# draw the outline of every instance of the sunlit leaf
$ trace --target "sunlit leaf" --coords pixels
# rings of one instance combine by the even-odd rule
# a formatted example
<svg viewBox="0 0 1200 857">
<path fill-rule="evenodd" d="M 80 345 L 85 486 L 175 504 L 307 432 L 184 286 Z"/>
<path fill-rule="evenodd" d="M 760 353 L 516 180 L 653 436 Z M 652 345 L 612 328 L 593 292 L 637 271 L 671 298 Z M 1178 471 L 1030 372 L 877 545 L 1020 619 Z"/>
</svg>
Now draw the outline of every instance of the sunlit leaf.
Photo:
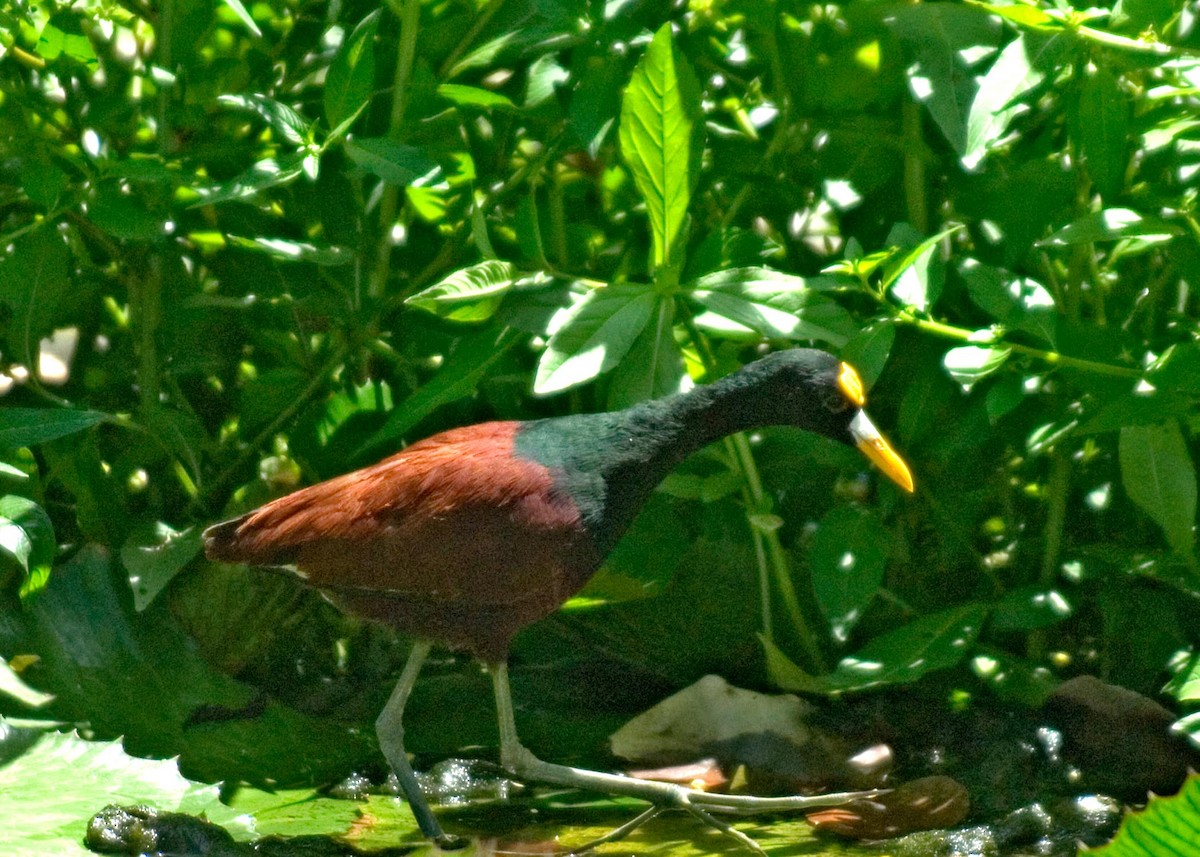
<svg viewBox="0 0 1200 857">
<path fill-rule="evenodd" d="M 222 95 L 217 98 L 219 104 L 256 113 L 277 133 L 283 141 L 298 146 L 313 136 L 311 124 L 293 108 L 281 102 L 261 94 L 239 94 L 237 95 Z"/>
<path fill-rule="evenodd" d="M 440 84 L 437 88 L 438 95 L 461 107 L 496 108 L 515 109 L 513 102 L 504 95 L 477 87 L 458 84 Z"/>
<path fill-rule="evenodd" d="M 944 355 L 943 364 L 953 379 L 967 389 L 994 372 L 1002 366 L 1012 352 L 1009 348 L 1001 346 L 961 346 L 950 350 Z"/>
<path fill-rule="evenodd" d="M 288 262 L 309 262 L 319 265 L 332 266 L 348 264 L 353 261 L 353 254 L 346 248 L 285 239 L 261 237 L 247 238 L 229 234 L 227 238 L 231 245 L 256 252 L 261 252 L 276 260 Z"/>
<path fill-rule="evenodd" d="M 968 70 L 967 52 L 980 51 L 980 46 L 995 45 L 1001 30 L 994 19 L 964 5 L 941 3 L 922 3 L 897 6 L 894 11 L 896 32 L 907 50 L 912 52 L 915 61 L 906 74 L 909 89 L 918 103 L 923 104 L 955 151 L 961 155 L 965 152 L 966 130 L 970 105 L 976 91 Z"/>
<path fill-rule="evenodd" d="M 1165 240 L 1184 231 L 1180 225 L 1152 216 L 1145 216 L 1131 209 L 1112 208 L 1090 213 L 1069 224 L 1042 241 L 1038 242 L 1039 246 L 1058 246 L 1133 238 L 1140 238 L 1144 240 Z"/>
<path fill-rule="evenodd" d="M 0 813 L 5 819 L 5 853 L 26 857 L 49 854 L 84 857 L 92 853 L 83 847 L 85 828 L 92 815 L 109 803 L 144 804 L 168 810 L 201 814 L 248 837 L 254 831 L 248 818 L 220 803 L 219 786 L 190 782 L 182 777 L 174 760 L 143 760 L 126 754 L 119 741 L 84 741 L 76 734 L 47 733 L 15 760 L 0 768 Z"/>
<path fill-rule="evenodd" d="M 1108 844 L 1095 849 L 1090 849 L 1085 853 L 1099 857 L 1198 857 L 1200 852 L 1200 776 L 1193 771 L 1177 795 L 1165 797 L 1151 796 L 1145 810 L 1127 813 L 1117 834 Z"/>
<path fill-rule="evenodd" d="M 221 0 L 246 26 L 254 36 L 261 38 L 263 34 L 254 20 L 240 0 Z"/>
<path fill-rule="evenodd" d="M 979 81 L 979 87 L 971 106 L 967 122 L 966 140 L 961 160 L 966 170 L 974 170 L 979 166 L 989 150 L 1007 134 L 1010 122 L 1024 109 L 1018 102 L 1023 95 L 1041 84 L 1046 77 L 1037 53 L 1046 50 L 1053 39 L 1034 39 L 1022 34 L 1005 46 L 990 69 Z"/>
<path fill-rule="evenodd" d="M 654 240 L 654 267 L 661 267 L 673 262 L 675 245 L 682 227 L 699 167 L 703 131 L 698 84 L 687 60 L 674 44 L 671 25 L 667 23 L 659 29 L 635 71 L 623 98 L 620 125 L 621 152 L 646 203 Z"/>
<path fill-rule="evenodd" d="M 232 180 L 207 188 L 199 188 L 195 191 L 201 198 L 192 205 L 211 205 L 236 200 L 247 199 L 265 190 L 289 184 L 302 175 L 304 155 L 298 154 L 291 154 L 280 160 L 266 159 L 258 162 Z"/>
<path fill-rule="evenodd" d="M 617 365 L 626 355 L 650 320 L 658 300 L 654 293 L 642 286 L 614 285 L 591 291 L 566 312 L 562 322 L 551 337 L 538 365 L 533 391 L 539 395 L 546 395 L 588 382 Z"/>
<path fill-rule="evenodd" d="M 499 306 L 500 301 L 519 279 L 519 273 L 512 263 L 497 260 L 487 260 L 455 272 L 437 283 L 405 299 L 406 304 L 425 310 L 440 317 L 458 321 L 481 321 L 491 317 Z"/>
<path fill-rule="evenodd" d="M 849 316 L 836 302 L 810 289 L 805 278 L 782 273 L 771 269 L 754 267 L 734 269 L 708 274 L 685 285 L 685 290 L 690 297 L 709 311 L 705 316 L 718 316 L 732 321 L 738 326 L 729 331 L 736 336 L 738 327 L 747 329 L 767 338 L 796 340 L 813 339 L 840 347 L 858 330 Z M 715 329 L 711 318 L 706 318 L 706 326 Z"/>
<path fill-rule="evenodd" d="M 27 685 L 9 663 L 0 657 L 0 696 L 6 696 L 19 702 L 31 708 L 43 707 L 54 699 L 53 695 L 42 692 Z"/>
<path fill-rule="evenodd" d="M 53 525 L 47 513 L 34 501 L 18 495 L 0 496 L 0 550 L 15 559 L 25 572 L 26 579 L 21 591 L 22 597 L 31 595 L 46 584 L 57 549 Z"/>
<path fill-rule="evenodd" d="M 1172 548 L 1185 555 L 1190 553 L 1194 545 L 1197 504 L 1197 479 L 1195 467 L 1177 421 L 1171 421 L 1152 426 L 1128 426 L 1121 429 L 1118 448 L 1122 482 L 1131 500 L 1162 528 Z"/>
<path fill-rule="evenodd" d="M 883 273 L 880 285 L 881 290 L 892 289 L 896 297 L 904 303 L 926 312 L 933 304 L 941 290 L 940 268 L 935 274 L 931 269 L 938 245 L 949 236 L 962 229 L 962 225 L 955 225 L 939 233 L 924 239 L 906 251 L 889 256 L 883 264 Z"/>
<path fill-rule="evenodd" d="M 53 14 L 44 26 L 38 38 L 37 48 L 40 55 L 48 60 L 54 60 L 64 55 L 77 62 L 93 67 L 99 62 L 90 41 L 83 29 L 79 13 L 73 10 L 65 10 Z"/>
</svg>

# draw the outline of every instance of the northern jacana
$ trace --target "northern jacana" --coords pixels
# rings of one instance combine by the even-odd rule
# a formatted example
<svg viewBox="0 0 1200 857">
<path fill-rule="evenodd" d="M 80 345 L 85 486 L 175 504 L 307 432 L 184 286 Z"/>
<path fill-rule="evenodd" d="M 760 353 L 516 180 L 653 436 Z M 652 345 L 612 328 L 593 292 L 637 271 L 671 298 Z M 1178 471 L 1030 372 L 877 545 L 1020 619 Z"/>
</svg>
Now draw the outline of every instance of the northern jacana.
<svg viewBox="0 0 1200 857">
<path fill-rule="evenodd" d="M 614 412 L 517 422 L 490 422 L 446 431 L 419 442 L 377 464 L 292 493 L 240 517 L 208 528 L 204 534 L 207 557 L 218 561 L 293 567 L 305 582 L 349 614 L 402 629 L 418 640 L 376 727 L 381 748 L 397 776 L 423 833 L 443 845 L 452 845 L 423 798 L 403 746 L 402 716 L 407 698 L 433 642 L 473 654 L 486 664 L 493 679 L 500 733 L 500 764 L 518 779 L 628 795 L 690 811 L 741 839 L 746 838 L 704 811 L 737 812 L 836 805 L 845 795 L 769 799 L 698 792 L 683 787 L 545 763 L 522 746 L 516 733 L 506 662 L 509 643 L 518 630 L 552 612 L 582 587 L 614 547 L 656 485 L 690 453 L 731 433 L 771 425 L 796 426 L 858 448 L 905 491 L 914 490 L 910 470 L 865 416 L 863 384 L 854 369 L 821 350 L 795 349 L 770 354 L 709 385 Z"/>
</svg>

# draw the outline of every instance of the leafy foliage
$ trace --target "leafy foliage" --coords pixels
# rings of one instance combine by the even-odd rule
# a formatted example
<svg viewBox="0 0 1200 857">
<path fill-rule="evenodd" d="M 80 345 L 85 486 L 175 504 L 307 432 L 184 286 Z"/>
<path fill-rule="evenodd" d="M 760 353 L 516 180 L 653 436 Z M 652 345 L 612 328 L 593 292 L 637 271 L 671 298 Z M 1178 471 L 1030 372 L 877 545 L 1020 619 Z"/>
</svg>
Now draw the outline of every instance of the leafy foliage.
<svg viewBox="0 0 1200 857">
<path fill-rule="evenodd" d="M 1108 845 L 1086 852 L 1101 857 L 1155 857 L 1159 855 L 1177 857 L 1200 854 L 1200 776 L 1193 774 L 1184 787 L 1176 796 L 1153 798 L 1144 811 L 1130 814 L 1125 819 L 1116 837 Z"/>
<path fill-rule="evenodd" d="M 980 694 L 992 687 L 961 666 L 978 653 L 1039 681 L 1087 669 L 1148 693 L 1166 686 L 1195 736 L 1197 638 L 1196 462 L 1200 389 L 1200 224 L 1196 214 L 1198 19 L 1163 3 L 1104 3 L 1084 10 L 1057 3 L 643 3 L 557 2 L 322 4 L 171 1 L 169 11 L 87 1 L 73 5 L 19 4 L 0 12 L 0 652 L 9 663 L 0 710 L 83 724 L 143 755 L 180 756 L 187 772 L 203 777 L 329 779 L 375 755 L 364 739 L 401 648 L 384 633 L 351 625 L 278 579 L 210 567 L 196 550 L 199 528 L 304 484 L 332 476 L 449 426 L 620 407 L 710 381 L 769 349 L 811 343 L 855 363 L 871 393 L 868 409 L 912 464 L 919 490 L 911 499 L 871 480 L 856 453 L 785 429 L 734 437 L 692 458 L 662 488 L 603 572 L 566 612 L 517 641 L 523 661 L 562 669 L 526 676 L 535 747 L 596 752 L 604 719 L 645 703 L 630 686 L 669 690 L 715 669 L 736 680 L 835 694 L 924 680 L 934 668 Z M 449 669 L 414 699 L 413 746 L 433 751 L 492 741 L 487 712 L 463 707 L 422 731 L 420 711 L 474 679 Z M 604 716 L 580 700 L 593 677 L 561 663 L 561 633 L 580 658 L 648 679 L 619 682 Z M 303 770 L 286 770 L 297 743 L 307 747 Z"/>
<path fill-rule="evenodd" d="M 83 741 L 77 734 L 50 733 L 41 737 L 17 758 L 0 767 L 0 809 L 6 820 L 6 847 L 10 854 L 28 857 L 50 853 L 64 855 L 86 855 L 92 853 L 83 847 L 84 827 L 93 813 L 108 803 L 138 803 L 181 812 L 206 815 L 210 820 L 247 835 L 251 831 L 243 814 L 220 803 L 218 787 L 186 781 L 171 762 L 141 760 L 126 755 L 118 742 Z M 0 744 L 13 742 L 12 728 L 0 720 Z M 71 770 L 71 777 L 60 776 L 65 768 Z"/>
</svg>

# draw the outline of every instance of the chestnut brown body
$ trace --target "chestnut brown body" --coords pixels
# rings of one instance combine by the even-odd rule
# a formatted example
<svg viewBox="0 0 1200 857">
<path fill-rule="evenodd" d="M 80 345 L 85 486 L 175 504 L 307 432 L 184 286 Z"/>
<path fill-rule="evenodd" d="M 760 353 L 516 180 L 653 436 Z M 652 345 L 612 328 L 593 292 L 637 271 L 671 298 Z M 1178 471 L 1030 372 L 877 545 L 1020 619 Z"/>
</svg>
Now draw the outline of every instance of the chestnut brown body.
<svg viewBox="0 0 1200 857">
<path fill-rule="evenodd" d="M 515 456 L 513 445 L 519 422 L 492 422 L 448 431 L 420 442 L 372 466 L 305 488 L 208 531 L 208 556 L 218 560 L 268 566 L 294 566 L 305 581 L 351 615 L 389 624 L 416 636 L 435 640 L 493 663 L 503 657 L 516 630 L 550 613 L 580 588 L 601 562 L 571 498 L 555 488 L 554 476 L 545 466 Z"/>
</svg>

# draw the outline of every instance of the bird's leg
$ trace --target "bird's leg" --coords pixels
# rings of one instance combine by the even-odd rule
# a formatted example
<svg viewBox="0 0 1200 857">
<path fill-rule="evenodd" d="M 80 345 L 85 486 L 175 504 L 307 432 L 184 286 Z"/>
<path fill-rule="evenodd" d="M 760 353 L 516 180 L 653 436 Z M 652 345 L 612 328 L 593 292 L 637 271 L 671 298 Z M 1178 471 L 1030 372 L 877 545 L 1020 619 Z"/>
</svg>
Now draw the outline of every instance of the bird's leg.
<svg viewBox="0 0 1200 857">
<path fill-rule="evenodd" d="M 541 760 L 521 744 L 517 734 L 506 663 L 489 664 L 494 688 L 500 735 L 500 764 L 517 779 L 526 782 L 534 782 L 631 797 L 647 801 L 659 808 L 677 808 L 689 812 L 754 851 L 762 850 L 750 837 L 715 818 L 710 813 L 745 815 L 768 812 L 793 811 L 840 805 L 852 800 L 878 796 L 879 791 L 833 793 L 820 795 L 765 798 L 745 795 L 714 794 L 671 783 L 654 781 L 548 763 Z M 613 832 L 623 836 L 658 813 L 647 812 Z"/>
<path fill-rule="evenodd" d="M 401 788 L 422 833 L 443 849 L 461 848 L 466 844 L 463 840 L 445 833 L 422 794 L 404 747 L 403 712 L 412 688 L 431 647 L 428 642 L 419 641 L 414 644 L 401 676 L 386 705 L 376 721 L 376 731 L 381 750 L 397 778 Z"/>
<path fill-rule="evenodd" d="M 666 808 L 677 808 L 688 812 L 714 828 L 737 840 L 740 844 L 759 854 L 765 853 L 754 840 L 725 822 L 712 817 L 709 813 L 694 804 L 695 799 L 705 794 L 671 783 L 658 782 L 552 764 L 540 760 L 521 744 L 517 734 L 506 663 L 489 665 L 494 687 L 501 744 L 500 753 L 501 765 L 518 779 L 634 797 L 655 804 L 652 808 L 603 837 L 578 850 L 585 851 L 597 845 L 624 837 Z"/>
</svg>

